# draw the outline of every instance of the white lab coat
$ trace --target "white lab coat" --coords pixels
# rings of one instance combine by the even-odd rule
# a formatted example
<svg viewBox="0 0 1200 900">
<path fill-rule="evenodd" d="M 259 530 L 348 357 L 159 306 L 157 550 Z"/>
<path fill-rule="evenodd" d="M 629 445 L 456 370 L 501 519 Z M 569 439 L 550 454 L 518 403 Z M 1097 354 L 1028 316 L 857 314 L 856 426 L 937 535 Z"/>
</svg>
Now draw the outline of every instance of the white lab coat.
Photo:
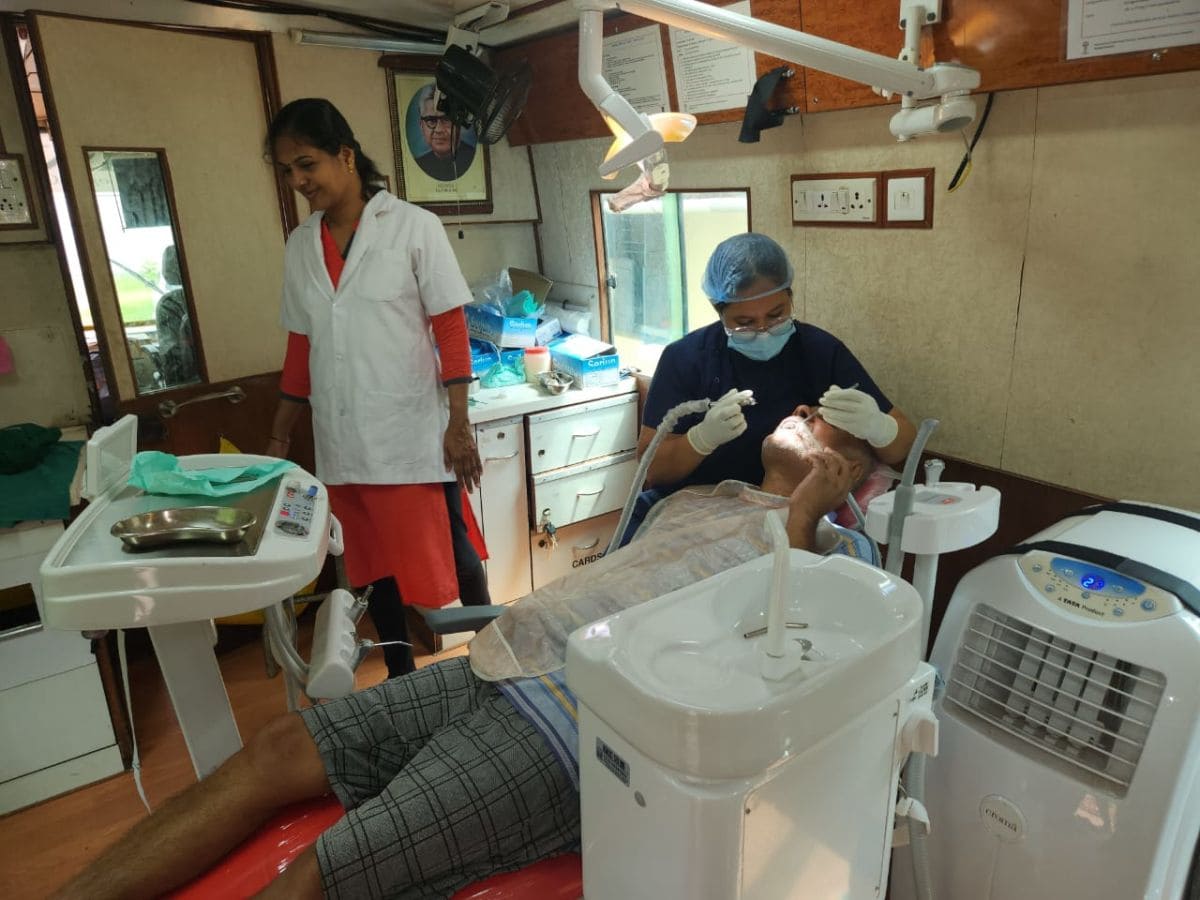
<svg viewBox="0 0 1200 900">
<path fill-rule="evenodd" d="M 471 296 L 441 223 L 435 215 L 381 190 L 367 202 L 335 293 L 325 265 L 320 238 L 321 212 L 311 216 L 287 239 L 281 323 L 288 330 L 307 335 L 310 341 L 311 404 L 314 424 L 316 475 L 327 483 L 391 484 L 454 481 L 443 461 L 443 437 L 448 420 L 448 398 L 440 378 L 429 318 L 469 303 Z"/>
</svg>

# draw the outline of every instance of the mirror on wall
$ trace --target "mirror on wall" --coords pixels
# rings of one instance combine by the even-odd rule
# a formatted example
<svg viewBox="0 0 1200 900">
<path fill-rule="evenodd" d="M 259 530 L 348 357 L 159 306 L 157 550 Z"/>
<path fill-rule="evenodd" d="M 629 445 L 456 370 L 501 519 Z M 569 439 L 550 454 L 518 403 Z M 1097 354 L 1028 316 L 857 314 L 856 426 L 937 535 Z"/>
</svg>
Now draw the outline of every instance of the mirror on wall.
<svg viewBox="0 0 1200 900">
<path fill-rule="evenodd" d="M 199 336 L 182 260 L 178 224 L 164 154 L 157 150 L 90 149 L 86 151 L 95 202 L 138 395 L 171 389 L 203 381 Z"/>
</svg>

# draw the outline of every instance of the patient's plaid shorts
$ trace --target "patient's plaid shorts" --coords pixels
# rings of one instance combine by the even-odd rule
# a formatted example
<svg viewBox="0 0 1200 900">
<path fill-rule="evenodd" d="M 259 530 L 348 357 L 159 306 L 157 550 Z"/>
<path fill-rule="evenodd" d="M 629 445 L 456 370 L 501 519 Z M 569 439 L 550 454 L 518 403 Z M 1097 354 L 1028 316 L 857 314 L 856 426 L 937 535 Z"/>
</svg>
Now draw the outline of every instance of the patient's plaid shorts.
<svg viewBox="0 0 1200 900">
<path fill-rule="evenodd" d="M 325 896 L 333 898 L 446 898 L 464 886 L 496 872 L 513 870 L 579 846 L 579 798 L 569 779 L 543 738 L 491 684 L 474 678 L 466 658 L 458 656 L 350 696 L 303 710 L 301 714 L 319 749 L 334 791 L 348 813 L 318 839 L 317 852 Z"/>
</svg>

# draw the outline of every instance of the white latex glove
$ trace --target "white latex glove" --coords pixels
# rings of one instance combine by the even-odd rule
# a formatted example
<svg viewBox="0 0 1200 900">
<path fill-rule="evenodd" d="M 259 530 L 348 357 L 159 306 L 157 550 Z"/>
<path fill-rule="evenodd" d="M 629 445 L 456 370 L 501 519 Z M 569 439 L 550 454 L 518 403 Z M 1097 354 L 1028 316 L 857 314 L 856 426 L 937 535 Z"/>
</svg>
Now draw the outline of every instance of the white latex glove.
<svg viewBox="0 0 1200 900">
<path fill-rule="evenodd" d="M 894 441 L 898 433 L 899 426 L 896 420 L 888 414 L 881 412 L 875 399 L 868 394 L 856 389 L 843 389 L 833 384 L 820 399 L 820 415 L 826 422 L 868 442 L 872 447 L 879 448 L 886 447 Z"/>
<path fill-rule="evenodd" d="M 718 447 L 736 438 L 746 430 L 747 426 L 742 410 L 743 403 L 752 397 L 752 390 L 740 391 L 731 389 L 710 407 L 701 422 L 689 429 L 686 435 L 688 441 L 696 452 L 706 456 L 710 454 Z"/>
</svg>

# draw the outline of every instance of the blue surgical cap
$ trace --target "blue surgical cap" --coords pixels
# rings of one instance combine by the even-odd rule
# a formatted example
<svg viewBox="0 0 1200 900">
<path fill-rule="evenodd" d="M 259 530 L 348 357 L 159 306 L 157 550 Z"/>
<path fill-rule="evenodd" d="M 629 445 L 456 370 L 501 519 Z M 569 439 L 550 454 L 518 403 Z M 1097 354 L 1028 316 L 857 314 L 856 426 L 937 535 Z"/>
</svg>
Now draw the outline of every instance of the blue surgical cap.
<svg viewBox="0 0 1200 900">
<path fill-rule="evenodd" d="M 771 238 L 759 233 L 743 233 L 724 240 L 713 251 L 706 266 L 701 288 L 713 303 L 728 303 L 756 299 L 792 287 L 793 269 L 783 249 Z M 760 277 L 768 279 L 775 286 L 750 296 L 738 297 L 739 293 Z"/>
</svg>

